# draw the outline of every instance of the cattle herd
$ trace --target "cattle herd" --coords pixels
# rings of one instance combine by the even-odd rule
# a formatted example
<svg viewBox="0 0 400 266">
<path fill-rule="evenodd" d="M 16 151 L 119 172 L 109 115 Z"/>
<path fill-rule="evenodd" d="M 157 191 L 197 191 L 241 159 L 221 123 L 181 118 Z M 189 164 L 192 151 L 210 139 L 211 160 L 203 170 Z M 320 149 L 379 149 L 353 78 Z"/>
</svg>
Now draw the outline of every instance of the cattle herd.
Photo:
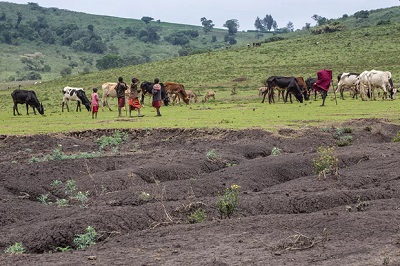
<svg viewBox="0 0 400 266">
<path fill-rule="evenodd" d="M 344 90 L 350 90 L 350 95 L 357 99 L 359 95 L 364 102 L 366 99 L 375 100 L 379 97 L 382 89 L 382 99 L 395 99 L 397 89 L 393 84 L 391 72 L 385 71 L 372 70 L 359 73 L 342 73 L 337 76 L 337 88 L 333 88 L 335 93 L 339 92 L 342 99 L 344 99 Z M 286 104 L 289 96 L 292 103 L 292 95 L 301 103 L 305 100 L 309 100 L 310 95 L 314 92 L 314 100 L 317 96 L 317 92 L 313 85 L 317 82 L 317 78 L 308 77 L 305 81 L 303 77 L 271 76 L 264 81 L 264 86 L 259 88 L 259 96 L 263 96 L 262 102 L 263 104 L 267 95 L 269 103 L 275 103 L 275 91 L 278 91 L 278 102 L 281 97 Z M 161 83 L 162 89 L 162 97 L 165 105 L 169 104 L 170 99 L 175 103 L 179 103 L 181 100 L 187 104 L 191 102 L 197 102 L 197 95 L 192 91 L 186 90 L 183 84 L 172 82 Z M 43 105 L 39 101 L 34 91 L 30 90 L 23 90 L 19 88 L 13 91 L 11 95 L 14 103 L 13 110 L 13 115 L 20 114 L 16 104 L 26 104 L 27 115 L 29 115 L 28 108 L 30 105 L 36 115 L 36 110 L 43 115 L 44 111 Z M 91 104 L 87 97 L 83 88 L 75 88 L 66 86 L 62 90 L 63 97 L 62 104 L 62 113 L 65 106 L 69 112 L 68 102 L 71 100 L 77 102 L 76 111 L 81 110 L 81 105 L 84 105 L 89 112 L 91 108 Z M 107 82 L 102 85 L 102 110 L 105 106 L 111 111 L 108 101 L 109 98 L 116 98 L 115 88 L 118 83 Z M 152 95 L 151 91 L 154 84 L 150 82 L 145 81 L 140 84 L 141 98 L 140 103 L 144 106 L 144 100 L 146 95 Z M 211 90 L 206 92 L 203 102 L 205 102 L 212 98 L 215 99 L 215 92 Z M 126 92 L 126 99 L 128 98 L 129 92 L 129 88 Z"/>
<path fill-rule="evenodd" d="M 335 93 L 339 92 L 342 99 L 344 99 L 344 90 L 348 88 L 352 97 L 357 99 L 359 95 L 363 101 L 370 99 L 371 100 L 375 100 L 379 97 L 382 89 L 382 99 L 395 99 L 397 89 L 393 84 L 391 72 L 385 71 L 372 70 L 359 73 L 342 73 L 337 76 L 337 88 L 333 88 Z M 267 95 L 268 97 L 269 103 L 274 103 L 275 91 L 278 91 L 278 101 L 281 95 L 285 103 L 287 101 L 287 97 L 293 95 L 301 104 L 304 100 L 308 100 L 313 91 L 315 100 L 318 94 L 313 85 L 317 82 L 317 78 L 310 77 L 305 80 L 301 77 L 270 76 L 264 83 L 265 86 L 259 88 L 259 96 L 263 96 L 262 102 L 263 104 Z M 333 85 L 333 79 L 331 83 Z M 291 97 L 290 100 L 292 102 Z"/>
<path fill-rule="evenodd" d="M 165 106 L 169 105 L 170 99 L 172 99 L 173 103 L 180 103 L 181 99 L 187 105 L 191 102 L 197 102 L 197 96 L 192 90 L 186 90 L 183 84 L 172 82 L 160 83 L 162 92 L 161 95 Z M 14 90 L 11 95 L 14 103 L 13 110 L 14 115 L 19 114 L 17 104 L 26 104 L 27 115 L 29 115 L 28 109 L 30 105 L 33 109 L 35 115 L 37 109 L 40 114 L 44 115 L 44 110 L 43 106 L 39 101 L 34 91 L 30 90 L 23 90 L 19 88 Z M 84 88 L 78 88 L 66 86 L 62 90 L 63 97 L 61 110 L 64 112 L 64 106 L 69 113 L 69 101 L 77 101 L 76 111 L 81 111 L 81 105 L 84 105 L 89 112 L 91 109 L 91 103 L 86 95 Z M 115 89 L 117 83 L 111 82 L 107 82 L 102 85 L 102 111 L 106 106 L 111 112 L 112 110 L 109 104 L 109 99 L 117 97 Z M 137 91 L 141 93 L 140 104 L 144 105 L 145 96 L 151 96 L 154 83 L 145 81 L 140 84 L 140 89 Z M 206 101 L 211 98 L 215 99 L 215 91 L 208 91 L 205 96 L 204 101 Z M 130 88 L 128 88 L 125 93 L 126 102 L 128 100 L 130 92 Z"/>
</svg>

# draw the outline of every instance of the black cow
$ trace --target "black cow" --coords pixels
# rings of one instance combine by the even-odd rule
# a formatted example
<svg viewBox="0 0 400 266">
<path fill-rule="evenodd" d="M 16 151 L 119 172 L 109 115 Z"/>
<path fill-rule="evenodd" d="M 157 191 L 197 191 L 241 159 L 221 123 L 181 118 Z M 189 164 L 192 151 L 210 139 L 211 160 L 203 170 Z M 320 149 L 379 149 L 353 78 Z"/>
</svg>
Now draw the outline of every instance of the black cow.
<svg viewBox="0 0 400 266">
<path fill-rule="evenodd" d="M 285 102 L 287 102 L 287 98 L 289 94 L 293 94 L 297 100 L 301 103 L 303 103 L 303 94 L 304 92 L 299 85 L 298 82 L 295 77 L 272 76 L 271 76 L 265 82 L 265 84 L 268 88 L 268 90 L 263 93 L 263 98 L 262 103 L 264 103 L 267 92 L 268 94 L 269 103 L 274 103 L 274 88 L 277 87 L 282 88 L 282 89 L 286 88 L 286 91 Z"/>
<path fill-rule="evenodd" d="M 140 86 L 141 90 L 141 97 L 140 104 L 143 105 L 144 105 L 144 100 L 146 95 L 152 95 L 152 91 L 154 84 L 154 83 L 149 82 L 146 81 L 142 82 Z M 163 100 L 165 106 L 168 106 L 169 102 L 169 98 L 165 90 L 164 84 L 162 83 L 160 83 L 161 87 L 161 97 Z"/>
<path fill-rule="evenodd" d="M 313 84 L 316 83 L 317 79 L 318 78 L 314 78 L 311 77 L 307 78 L 305 82 L 306 82 L 307 90 L 311 93 L 313 90 Z M 314 100 L 316 100 L 317 95 L 317 91 L 314 90 Z"/>
<path fill-rule="evenodd" d="M 17 104 L 26 104 L 27 115 L 29 115 L 28 111 L 29 105 L 33 108 L 34 113 L 36 116 L 36 112 L 35 109 L 37 109 L 40 114 L 44 116 L 44 109 L 42 103 L 39 103 L 39 99 L 38 101 L 35 91 L 16 89 L 18 90 L 14 90 L 11 94 L 14 104 L 13 109 L 13 113 L 15 117 L 15 112 L 16 110 L 18 115 L 21 115 L 18 110 Z"/>
</svg>

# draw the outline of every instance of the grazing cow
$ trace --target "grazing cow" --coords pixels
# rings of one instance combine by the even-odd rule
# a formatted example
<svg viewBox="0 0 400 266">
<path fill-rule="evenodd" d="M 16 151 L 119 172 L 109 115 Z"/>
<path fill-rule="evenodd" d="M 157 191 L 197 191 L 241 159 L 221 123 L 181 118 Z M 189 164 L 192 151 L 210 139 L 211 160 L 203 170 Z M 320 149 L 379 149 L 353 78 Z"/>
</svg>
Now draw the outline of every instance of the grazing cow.
<svg viewBox="0 0 400 266">
<path fill-rule="evenodd" d="M 285 102 L 287 102 L 287 98 L 289 94 L 293 94 L 297 100 L 301 103 L 303 102 L 303 94 L 306 93 L 305 87 L 303 91 L 295 77 L 272 76 L 265 81 L 265 82 L 268 88 L 268 90 L 267 91 L 263 93 L 263 98 L 262 103 L 264 103 L 266 95 L 268 94 L 269 103 L 275 103 L 274 96 L 274 88 L 277 87 L 283 89 L 285 88 L 286 90 Z"/>
<path fill-rule="evenodd" d="M 369 90 L 371 93 L 371 99 L 375 100 L 374 89 L 375 88 L 379 89 L 378 90 L 378 96 L 381 88 L 383 90 L 383 94 L 382 99 L 387 99 L 387 92 L 391 93 L 390 94 L 390 98 L 395 100 L 395 95 L 397 91 L 398 90 L 394 88 L 392 78 L 391 72 L 387 71 L 370 70 L 368 74 L 368 78 Z"/>
<path fill-rule="evenodd" d="M 68 104 L 69 100 L 76 101 L 77 101 L 77 106 L 76 111 L 81 111 L 81 104 L 85 105 L 86 108 L 89 112 L 91 108 L 91 104 L 87 97 L 83 88 L 78 88 L 70 87 L 66 86 L 68 87 L 64 87 L 62 91 L 63 95 L 62 108 L 62 113 L 64 110 L 64 104 L 66 107 L 69 113 L 69 109 Z"/>
<path fill-rule="evenodd" d="M 261 97 L 265 91 L 265 93 L 267 93 L 268 87 L 260 87 L 259 90 L 259 94 L 257 94 Z"/>
<path fill-rule="evenodd" d="M 181 99 L 188 105 L 189 103 L 189 99 L 186 92 L 183 84 L 172 82 L 164 82 L 165 90 L 167 94 L 174 94 L 178 96 Z"/>
<path fill-rule="evenodd" d="M 343 73 L 338 75 L 338 84 L 336 90 L 336 92 L 340 92 L 341 99 L 345 100 L 344 99 L 344 94 L 343 96 L 344 89 L 351 89 L 353 93 L 353 99 L 355 96 L 357 100 L 358 89 L 359 77 L 360 73 Z"/>
<path fill-rule="evenodd" d="M 370 97 L 369 85 L 368 74 L 369 76 L 369 71 L 364 71 L 359 75 L 358 80 L 358 90 L 360 91 L 360 95 L 363 101 L 367 100 L 367 97 Z"/>
<path fill-rule="evenodd" d="M 44 109 L 42 103 L 39 103 L 39 99 L 38 101 L 35 91 L 16 89 L 18 90 L 14 90 L 11 94 L 14 103 L 13 110 L 13 115 L 16 116 L 15 112 L 16 110 L 18 115 L 21 115 L 18 110 L 17 104 L 26 104 L 26 108 L 27 114 L 29 116 L 28 109 L 30 105 L 33 109 L 35 116 L 36 114 L 35 108 L 36 109 L 37 109 L 40 114 L 44 116 Z"/>
<path fill-rule="evenodd" d="M 140 103 L 143 107 L 144 105 L 144 100 L 146 95 L 152 96 L 152 91 L 154 84 L 155 83 L 144 81 L 140 84 L 141 92 L 141 98 Z M 165 86 L 163 83 L 159 83 L 161 86 L 161 97 L 163 101 L 165 106 L 168 106 L 170 100 L 166 92 Z"/>
<path fill-rule="evenodd" d="M 189 99 L 189 103 L 197 103 L 198 99 L 197 100 L 197 95 L 191 90 L 185 90 L 188 98 Z M 175 103 L 180 104 L 180 98 L 175 94 L 169 94 L 169 97 L 172 98 L 172 102 Z"/>
<path fill-rule="evenodd" d="M 314 78 L 310 77 L 308 78 L 307 78 L 305 82 L 306 84 L 307 89 L 310 95 L 313 90 L 313 84 L 316 83 L 317 79 L 318 78 Z M 315 101 L 317 96 L 317 92 L 315 89 L 314 91 L 314 99 Z"/>
<path fill-rule="evenodd" d="M 212 90 L 208 91 L 207 90 L 204 100 L 206 102 L 211 98 L 213 98 L 215 101 L 215 97 L 216 93 Z"/>
<path fill-rule="evenodd" d="M 107 107 L 111 112 L 112 110 L 108 102 L 108 99 L 111 98 L 117 98 L 115 88 L 118 83 L 111 82 L 107 82 L 102 85 L 102 109 L 104 112 L 104 107 Z M 126 102 L 128 101 L 129 97 L 130 89 L 128 88 L 125 92 L 125 98 Z"/>
</svg>

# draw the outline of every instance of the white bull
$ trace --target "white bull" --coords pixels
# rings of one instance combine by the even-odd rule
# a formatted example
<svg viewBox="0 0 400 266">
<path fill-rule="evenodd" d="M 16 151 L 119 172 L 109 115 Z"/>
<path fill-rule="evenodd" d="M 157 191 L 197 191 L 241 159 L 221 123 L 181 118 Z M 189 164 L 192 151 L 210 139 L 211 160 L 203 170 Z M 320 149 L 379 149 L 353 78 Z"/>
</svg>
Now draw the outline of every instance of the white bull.
<svg viewBox="0 0 400 266">
<path fill-rule="evenodd" d="M 387 99 L 387 94 L 389 91 L 391 99 L 395 99 L 395 95 L 397 91 L 393 84 L 391 77 L 391 72 L 385 71 L 372 70 L 370 71 L 366 71 L 362 72 L 359 76 L 359 85 L 363 101 L 366 100 L 366 96 L 369 96 L 371 100 L 376 100 L 375 93 L 375 88 L 377 88 L 379 94 L 381 88 L 383 91 L 383 95 L 382 99 Z"/>
<path fill-rule="evenodd" d="M 344 99 L 344 94 L 343 96 L 344 89 L 351 89 L 353 93 L 353 98 L 356 97 L 357 99 L 357 94 L 359 93 L 358 88 L 359 78 L 359 74 L 357 73 L 344 73 L 338 76 L 338 83 L 336 91 L 337 92 L 341 91 L 340 92 L 341 98 Z"/>
</svg>

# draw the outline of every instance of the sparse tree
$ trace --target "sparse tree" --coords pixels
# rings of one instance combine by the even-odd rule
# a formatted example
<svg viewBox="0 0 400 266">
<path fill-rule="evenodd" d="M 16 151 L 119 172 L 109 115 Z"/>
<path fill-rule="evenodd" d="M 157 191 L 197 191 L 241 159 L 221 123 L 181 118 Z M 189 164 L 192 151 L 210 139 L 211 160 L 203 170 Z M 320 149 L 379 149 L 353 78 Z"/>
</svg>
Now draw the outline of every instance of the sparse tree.
<svg viewBox="0 0 400 266">
<path fill-rule="evenodd" d="M 289 32 L 293 32 L 294 30 L 294 25 L 290 20 L 287 24 L 286 28 L 288 31 Z"/>
<path fill-rule="evenodd" d="M 94 26 L 91 24 L 90 23 L 87 27 L 88 30 L 92 32 L 94 31 Z"/>
<path fill-rule="evenodd" d="M 363 19 L 364 18 L 368 18 L 369 16 L 369 11 L 365 10 L 360 10 L 362 11 L 359 11 L 355 13 L 354 14 L 355 18 L 359 19 L 359 18 Z"/>
<path fill-rule="evenodd" d="M 327 18 L 320 16 L 316 14 L 315 13 L 312 17 L 312 20 L 313 18 L 316 22 L 318 26 L 320 26 L 326 24 L 328 20 L 327 19 Z"/>
<path fill-rule="evenodd" d="M 201 17 L 202 26 L 203 24 L 203 29 L 206 34 L 212 30 L 215 25 L 212 20 L 207 20 L 204 16 L 202 19 Z"/>
<path fill-rule="evenodd" d="M 264 18 L 263 20 L 263 24 L 265 28 L 269 31 L 270 31 L 272 27 L 273 29 L 274 22 L 276 25 L 276 21 L 275 21 L 272 16 L 267 14 Z"/>
<path fill-rule="evenodd" d="M 227 20 L 223 26 L 224 27 L 226 27 L 228 29 L 229 35 L 235 35 L 237 32 L 239 27 L 239 23 L 237 19 L 229 19 L 231 20 Z"/>
<path fill-rule="evenodd" d="M 145 22 L 146 25 L 150 23 L 150 21 L 153 21 L 154 19 L 154 18 L 146 16 L 144 16 L 140 19 L 144 22 Z"/>
<path fill-rule="evenodd" d="M 254 24 L 255 28 L 260 31 L 263 32 L 266 30 L 262 20 L 258 17 L 257 17 Z"/>
</svg>

